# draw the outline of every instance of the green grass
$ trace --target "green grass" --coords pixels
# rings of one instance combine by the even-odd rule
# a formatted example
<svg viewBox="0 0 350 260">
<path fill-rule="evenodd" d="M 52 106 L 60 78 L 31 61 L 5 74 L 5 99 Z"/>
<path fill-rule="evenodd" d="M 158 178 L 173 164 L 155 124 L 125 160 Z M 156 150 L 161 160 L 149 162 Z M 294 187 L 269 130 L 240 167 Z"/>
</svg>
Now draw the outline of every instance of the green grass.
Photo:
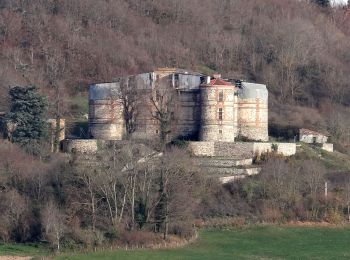
<svg viewBox="0 0 350 260">
<path fill-rule="evenodd" d="M 298 148 L 298 152 L 295 157 L 298 160 L 312 159 L 321 161 L 326 168 L 327 169 L 333 171 L 350 171 L 350 159 L 349 155 L 343 154 L 339 152 L 335 151 L 333 153 L 322 150 L 321 147 L 313 145 L 306 144 L 304 143 L 300 143 L 301 147 Z"/>
<path fill-rule="evenodd" d="M 0 244 L 0 256 L 8 255 L 15 256 L 38 256 L 47 255 L 48 251 L 44 247 L 37 244 Z"/>
<path fill-rule="evenodd" d="M 57 259 L 138 259 L 150 259 L 154 260 L 163 259 L 192 259 L 196 260 L 215 259 L 350 259 L 350 228 L 343 228 L 290 227 L 268 226 L 254 226 L 244 229 L 213 231 L 207 230 L 200 232 L 200 238 L 194 243 L 183 248 L 164 250 L 146 250 L 103 252 L 69 256 L 59 256 Z"/>
</svg>

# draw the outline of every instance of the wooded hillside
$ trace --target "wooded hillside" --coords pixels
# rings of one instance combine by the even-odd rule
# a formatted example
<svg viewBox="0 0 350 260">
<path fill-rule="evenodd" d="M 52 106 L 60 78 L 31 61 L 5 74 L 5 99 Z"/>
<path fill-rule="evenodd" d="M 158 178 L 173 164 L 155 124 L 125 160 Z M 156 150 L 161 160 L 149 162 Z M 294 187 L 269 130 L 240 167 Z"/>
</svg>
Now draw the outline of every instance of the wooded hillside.
<svg viewBox="0 0 350 260">
<path fill-rule="evenodd" d="M 199 70 L 205 72 L 218 71 L 227 77 L 238 78 L 267 84 L 270 92 L 270 122 L 287 126 L 306 126 L 328 130 L 339 129 L 338 124 L 346 124 L 347 107 L 350 102 L 349 84 L 350 80 L 350 12 L 343 8 L 326 8 L 309 1 L 275 0 L 227 0 L 223 1 L 201 0 L 174 0 L 170 1 L 154 0 L 2 0 L 0 4 L 0 96 L 6 97 L 9 85 L 37 85 L 46 93 L 53 96 L 53 85 L 61 87 L 66 112 L 73 108 L 72 97 L 87 91 L 87 84 L 93 82 L 110 81 L 117 75 L 148 71 L 155 67 L 170 66 Z M 1 111 L 6 108 L 5 98 L 0 98 Z M 341 132 L 341 138 L 346 139 L 348 135 Z"/>
</svg>

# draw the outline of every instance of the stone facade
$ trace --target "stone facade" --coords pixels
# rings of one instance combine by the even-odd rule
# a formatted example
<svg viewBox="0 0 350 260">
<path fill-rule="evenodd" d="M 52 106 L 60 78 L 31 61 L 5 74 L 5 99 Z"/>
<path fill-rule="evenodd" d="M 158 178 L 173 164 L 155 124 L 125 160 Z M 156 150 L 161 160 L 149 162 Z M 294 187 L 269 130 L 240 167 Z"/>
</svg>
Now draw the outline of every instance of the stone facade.
<svg viewBox="0 0 350 260">
<path fill-rule="evenodd" d="M 231 84 L 225 85 L 225 81 L 211 84 L 204 84 L 200 86 L 201 94 L 201 120 L 200 135 L 199 139 L 203 141 L 217 141 L 234 142 L 235 136 L 237 136 L 237 98 L 235 94 L 235 86 Z"/>
<path fill-rule="evenodd" d="M 299 134 L 299 139 L 301 142 L 308 143 L 318 143 L 320 144 L 327 143 L 328 138 L 329 137 L 323 134 L 312 130 L 306 129 L 300 129 Z"/>
<path fill-rule="evenodd" d="M 245 158 L 251 158 L 258 154 L 275 152 L 282 155 L 286 156 L 290 156 L 296 153 L 296 143 L 274 143 L 266 142 L 268 143 L 260 142 L 237 142 L 233 143 L 229 142 L 189 142 L 189 149 L 193 155 L 203 157 L 207 156 L 212 157 L 222 157 Z"/>
<path fill-rule="evenodd" d="M 333 152 L 334 151 L 333 144 L 331 143 L 326 143 L 322 144 L 322 149 L 329 152 Z"/>
<path fill-rule="evenodd" d="M 171 130 L 171 138 L 187 137 L 191 140 L 233 142 L 237 136 L 252 140 L 263 141 L 268 141 L 268 93 L 265 85 L 242 82 L 237 85 L 234 81 L 220 79 L 220 75 L 211 77 L 196 73 L 177 69 L 166 68 L 158 69 L 153 72 L 118 78 L 112 83 L 94 84 L 90 86 L 89 95 L 89 117 L 90 137 L 105 140 L 122 140 L 125 135 L 125 125 L 123 117 L 123 106 L 120 95 L 122 87 L 135 89 L 138 96 L 138 111 L 135 122 L 135 130 L 130 138 L 139 139 L 153 139 L 160 135 L 159 123 L 154 116 L 157 112 L 152 102 L 150 102 L 152 96 L 158 103 L 159 85 L 167 88 L 169 93 L 175 91 L 176 100 L 173 114 L 174 120 Z"/>
<path fill-rule="evenodd" d="M 67 139 L 63 141 L 63 151 L 69 153 L 88 154 L 93 154 L 97 153 L 98 149 L 98 140 L 94 139 Z"/>
<path fill-rule="evenodd" d="M 90 85 L 89 94 L 89 128 L 90 136 L 97 139 L 108 140 L 122 140 L 124 135 L 125 129 L 122 105 L 118 91 L 118 86 L 114 83 L 105 83 L 103 84 L 96 84 Z"/>
<path fill-rule="evenodd" d="M 268 141 L 268 109 L 267 102 L 263 102 L 259 97 L 255 99 L 240 99 L 238 104 L 239 110 L 238 118 L 239 126 L 239 131 L 240 135 L 245 137 L 251 140 L 255 140 Z"/>
</svg>

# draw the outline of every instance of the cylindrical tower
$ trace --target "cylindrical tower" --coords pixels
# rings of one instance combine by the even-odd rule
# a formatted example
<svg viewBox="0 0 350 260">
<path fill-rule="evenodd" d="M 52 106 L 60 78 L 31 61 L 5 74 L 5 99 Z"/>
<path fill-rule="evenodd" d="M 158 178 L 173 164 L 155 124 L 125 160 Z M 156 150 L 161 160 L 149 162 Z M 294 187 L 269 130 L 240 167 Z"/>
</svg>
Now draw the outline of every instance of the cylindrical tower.
<svg viewBox="0 0 350 260">
<path fill-rule="evenodd" d="M 242 82 L 241 88 L 238 92 L 238 113 L 239 135 L 246 138 L 251 140 L 264 141 L 268 141 L 268 93 L 267 89 L 265 85 L 252 83 Z"/>
<path fill-rule="evenodd" d="M 208 79 L 206 83 L 200 86 L 201 98 L 201 126 L 199 139 L 202 141 L 215 141 L 234 142 L 237 129 L 237 117 L 235 112 L 236 108 L 235 86 L 228 82 L 221 79 L 216 79 L 210 80 Z"/>
<path fill-rule="evenodd" d="M 109 140 L 122 140 L 125 132 L 125 126 L 124 122 L 122 101 L 120 97 L 120 89 L 118 83 L 103 83 L 101 84 L 94 84 L 89 86 L 89 132 L 91 137 L 96 139 Z"/>
</svg>

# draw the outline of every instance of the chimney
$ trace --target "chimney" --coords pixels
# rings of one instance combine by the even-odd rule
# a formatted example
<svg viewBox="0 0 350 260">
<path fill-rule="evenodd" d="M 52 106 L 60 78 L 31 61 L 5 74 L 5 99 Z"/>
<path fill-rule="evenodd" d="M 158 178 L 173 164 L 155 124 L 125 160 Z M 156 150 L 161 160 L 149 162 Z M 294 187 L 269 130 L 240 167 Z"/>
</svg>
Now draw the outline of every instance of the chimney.
<svg viewBox="0 0 350 260">
<path fill-rule="evenodd" d="M 210 84 L 211 78 L 212 77 L 208 76 L 206 78 L 206 84 Z"/>
</svg>

